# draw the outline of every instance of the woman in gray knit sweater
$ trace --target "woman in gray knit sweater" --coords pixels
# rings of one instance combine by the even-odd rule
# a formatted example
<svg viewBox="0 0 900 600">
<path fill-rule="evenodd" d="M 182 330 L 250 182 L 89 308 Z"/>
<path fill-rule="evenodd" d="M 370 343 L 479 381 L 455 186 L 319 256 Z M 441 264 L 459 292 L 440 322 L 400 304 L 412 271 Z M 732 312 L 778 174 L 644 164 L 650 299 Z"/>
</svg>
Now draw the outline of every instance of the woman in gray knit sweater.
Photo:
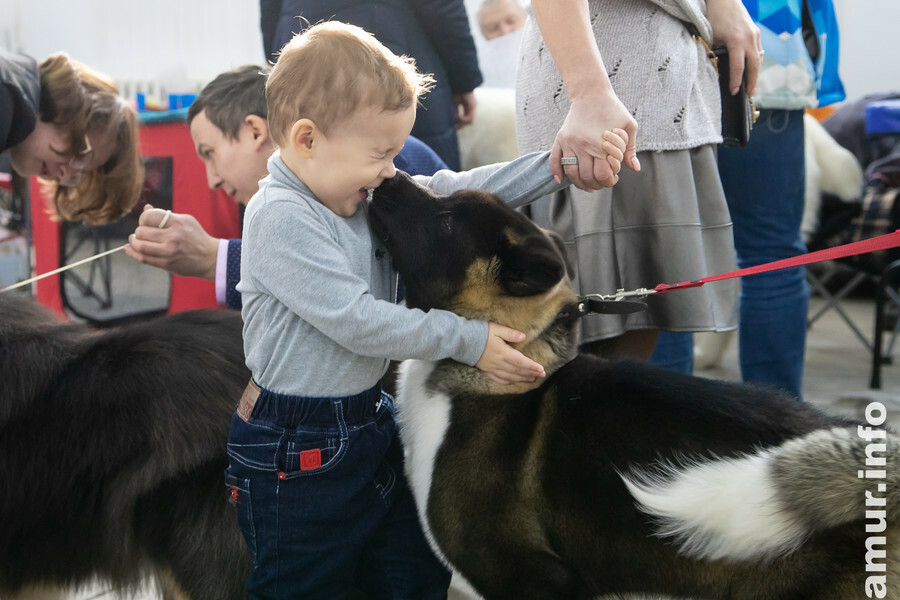
<svg viewBox="0 0 900 600">
<path fill-rule="evenodd" d="M 759 32 L 739 0 L 533 0 L 521 49 L 517 88 L 517 127 L 520 152 L 550 150 L 554 172 L 565 172 L 576 186 L 547 197 L 531 207 L 532 218 L 562 234 L 569 248 L 581 293 L 601 293 L 685 281 L 732 270 L 736 264 L 730 219 L 716 166 L 716 144 L 720 143 L 720 101 L 716 69 L 707 56 L 707 46 L 727 44 L 731 57 L 732 89 L 739 85 L 746 58 L 748 83 L 752 91 L 759 68 Z M 590 351 L 650 358 L 659 330 L 679 331 L 724 330 L 736 328 L 737 283 L 731 280 L 648 299 L 649 310 L 624 316 L 596 316 L 583 320 L 583 340 Z M 605 156 L 595 143 L 601 131 L 619 126 L 630 134 L 624 169 L 617 176 L 605 167 Z M 576 157 L 579 164 L 560 166 L 560 157 Z M 615 187 L 593 192 L 615 182 Z"/>
</svg>

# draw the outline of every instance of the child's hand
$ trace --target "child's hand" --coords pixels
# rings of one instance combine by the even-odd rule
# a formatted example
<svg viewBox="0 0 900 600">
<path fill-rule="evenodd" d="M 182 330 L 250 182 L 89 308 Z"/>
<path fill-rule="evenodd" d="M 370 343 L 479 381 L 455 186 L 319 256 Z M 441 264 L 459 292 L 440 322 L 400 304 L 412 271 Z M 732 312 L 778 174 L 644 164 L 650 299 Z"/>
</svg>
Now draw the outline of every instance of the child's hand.
<svg viewBox="0 0 900 600">
<path fill-rule="evenodd" d="M 525 334 L 511 328 L 494 323 L 489 323 L 489 332 L 486 347 L 476 365 L 480 370 L 485 371 L 490 378 L 497 383 L 506 384 L 521 382 L 532 382 L 538 377 L 546 377 L 543 367 L 506 343 L 524 341 Z"/>
<path fill-rule="evenodd" d="M 604 131 L 603 136 L 604 141 L 602 147 L 607 154 L 607 160 L 612 170 L 614 175 L 617 175 L 621 169 L 621 164 L 623 160 L 628 141 L 628 136 L 626 131 L 620 128 L 616 128 L 611 131 L 609 130 Z"/>
</svg>

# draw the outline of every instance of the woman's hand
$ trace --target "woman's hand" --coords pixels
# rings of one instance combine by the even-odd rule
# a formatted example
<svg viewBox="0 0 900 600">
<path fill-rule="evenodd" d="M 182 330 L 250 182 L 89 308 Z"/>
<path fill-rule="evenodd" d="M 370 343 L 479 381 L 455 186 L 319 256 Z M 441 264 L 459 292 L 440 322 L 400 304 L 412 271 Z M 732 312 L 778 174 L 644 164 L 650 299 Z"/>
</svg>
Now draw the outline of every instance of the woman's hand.
<svg viewBox="0 0 900 600">
<path fill-rule="evenodd" d="M 604 133 L 617 129 L 623 131 L 627 142 L 622 163 L 633 170 L 640 171 L 640 165 L 636 155 L 635 141 L 637 123 L 614 93 L 610 92 L 585 96 L 571 101 L 569 112 L 553 144 L 550 157 L 551 172 L 559 178 L 564 173 L 575 187 L 584 191 L 594 191 L 613 186 L 618 180 L 618 170 L 614 170 L 608 158 L 609 153 L 604 144 L 609 144 L 610 140 L 604 140 Z M 562 157 L 576 157 L 577 164 L 563 165 L 559 162 Z"/>
<path fill-rule="evenodd" d="M 738 93 L 746 65 L 746 88 L 750 96 L 754 93 L 761 66 L 763 53 L 759 29 L 740 0 L 707 0 L 707 17 L 713 29 L 713 42 L 715 46 L 724 45 L 728 47 L 730 72 L 729 87 L 732 95 Z"/>
</svg>

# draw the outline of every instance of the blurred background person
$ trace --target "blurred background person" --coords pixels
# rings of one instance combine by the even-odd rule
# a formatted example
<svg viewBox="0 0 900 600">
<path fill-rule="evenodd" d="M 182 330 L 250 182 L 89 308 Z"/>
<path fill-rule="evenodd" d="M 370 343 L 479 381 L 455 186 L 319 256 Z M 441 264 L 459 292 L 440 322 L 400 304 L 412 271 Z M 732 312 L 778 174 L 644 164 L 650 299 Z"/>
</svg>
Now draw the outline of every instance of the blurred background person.
<svg viewBox="0 0 900 600">
<path fill-rule="evenodd" d="M 484 0 L 477 13 L 477 18 L 482 36 L 487 40 L 492 40 L 515 32 L 524 28 L 527 17 L 527 13 L 518 0 Z"/>
<path fill-rule="evenodd" d="M 371 33 L 394 53 L 414 57 L 418 71 L 433 74 L 435 87 L 424 96 L 411 134 L 432 148 L 451 169 L 459 171 L 461 167 L 456 129 L 472 123 L 476 110 L 476 100 L 473 92 L 482 82 L 475 46 L 470 30 L 468 17 L 463 0 L 338 0 L 327 2 L 308 0 L 260 0 L 260 20 L 264 49 L 268 58 L 274 62 L 282 46 L 304 27 L 325 20 L 337 20 L 359 26 Z"/>
<path fill-rule="evenodd" d="M 458 131 L 458 137 L 462 170 L 468 170 L 482 165 L 513 160 L 519 156 L 516 137 L 515 90 L 518 61 L 518 53 L 527 13 L 518 0 L 467 0 L 473 27 L 479 65 L 484 81 L 475 91 L 478 111 L 471 125 Z"/>
<path fill-rule="evenodd" d="M 705 47 L 726 44 L 731 55 L 731 89 L 739 85 L 746 61 L 748 88 L 753 89 L 760 64 L 759 32 L 738 0 L 675 0 L 666 3 L 647 0 L 532 0 L 532 20 L 525 26 L 517 88 L 517 131 L 520 151 L 551 150 L 551 168 L 568 176 L 574 186 L 530 206 L 534 221 L 561 234 L 569 249 L 580 293 L 602 293 L 694 279 L 700 274 L 727 272 L 736 267 L 731 221 L 717 170 L 716 145 L 721 142 L 721 106 L 717 71 Z M 583 350 L 605 356 L 621 356 L 649 360 L 654 350 L 658 331 L 724 331 L 737 326 L 737 283 L 725 283 L 680 291 L 659 298 L 649 296 L 645 312 L 582 319 Z M 617 177 L 605 166 L 606 157 L 598 143 L 601 131 L 619 126 L 629 133 L 624 165 Z"/>
<path fill-rule="evenodd" d="M 484 80 L 482 87 L 510 89 L 514 89 L 515 85 L 518 61 L 518 53 L 527 17 L 527 12 L 519 0 L 483 0 L 476 12 L 479 32 L 474 36 L 478 55 L 479 64 Z"/>
<path fill-rule="evenodd" d="M 265 84 L 270 70 L 267 66 L 250 64 L 220 74 L 203 88 L 188 110 L 187 121 L 197 155 L 204 164 L 210 190 L 222 190 L 242 206 L 246 205 L 259 188 L 259 180 L 268 175 L 268 160 L 274 150 L 274 144 L 269 136 Z M 241 309 L 241 296 L 235 289 L 240 277 L 241 239 L 224 240 L 209 235 L 192 215 L 169 212 L 147 205 L 140 217 L 138 226 L 130 238 L 126 253 L 139 262 L 163 269 L 177 275 L 203 278 L 215 282 L 217 302 L 233 309 Z M 411 174 L 430 175 L 446 166 L 435 153 L 422 142 L 410 136 L 394 161 L 397 168 Z"/>
<path fill-rule="evenodd" d="M 782 0 L 763 3 L 744 0 L 745 5 L 762 32 L 763 61 L 754 100 L 761 113 L 746 147 L 719 147 L 719 169 L 733 223 L 739 267 L 745 268 L 806 253 L 801 231 L 805 196 L 804 109 L 824 106 L 843 100 L 845 95 L 838 73 L 838 28 L 831 0 Z M 797 267 L 741 278 L 739 333 L 739 359 L 743 381 L 775 386 L 801 398 L 809 296 L 804 267 Z"/>
<path fill-rule="evenodd" d="M 807 253 L 801 228 L 806 204 L 807 171 L 808 166 L 805 109 L 827 106 L 846 98 L 838 71 L 839 33 L 832 0 L 774 0 L 765 4 L 744 0 L 744 5 L 761 30 L 761 41 L 764 52 L 758 83 L 753 98 L 760 114 L 745 147 L 720 146 L 718 150 L 719 171 L 733 223 L 735 244 L 739 267 L 746 268 Z M 743 381 L 777 387 L 801 399 L 810 291 L 803 266 L 741 277 L 738 356 Z M 692 351 L 698 359 L 698 368 L 717 364 L 725 347 L 721 340 L 713 344 L 706 335 L 696 337 L 697 345 Z M 677 364 L 671 349 L 669 358 L 653 357 Z"/>
<path fill-rule="evenodd" d="M 136 111 L 118 93 L 118 89 L 111 79 L 62 53 L 53 54 L 39 64 L 32 57 L 0 50 L 0 151 L 7 153 L 13 170 L 22 177 L 36 176 L 47 182 L 52 194 L 55 213 L 58 218 L 90 225 L 102 225 L 116 220 L 129 211 L 137 202 L 143 182 L 143 170 L 138 153 L 138 132 Z"/>
</svg>

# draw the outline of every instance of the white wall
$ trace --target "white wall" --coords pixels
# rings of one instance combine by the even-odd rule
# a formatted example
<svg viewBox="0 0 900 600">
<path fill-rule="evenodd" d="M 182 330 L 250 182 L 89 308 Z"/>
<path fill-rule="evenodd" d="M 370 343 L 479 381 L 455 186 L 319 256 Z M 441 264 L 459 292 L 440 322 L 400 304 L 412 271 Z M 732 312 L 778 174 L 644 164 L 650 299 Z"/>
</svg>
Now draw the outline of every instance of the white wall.
<svg viewBox="0 0 900 600">
<path fill-rule="evenodd" d="M 900 46 L 897 42 L 900 25 L 900 0 L 833 0 L 836 10 L 841 38 L 840 49 L 840 73 L 849 101 L 871 93 L 887 91 L 900 91 Z"/>
<path fill-rule="evenodd" d="M 260 63 L 264 60 L 259 24 L 259 9 L 257 0 L 152 0 L 148 2 L 136 2 L 132 0 L 0 0 L 0 47 L 31 55 L 39 60 L 56 51 L 64 50 L 77 59 L 113 77 L 129 96 L 133 82 L 153 81 L 163 84 L 168 92 L 183 93 L 195 91 L 220 72 L 248 63 Z"/>
<path fill-rule="evenodd" d="M 56 50 L 66 50 L 74 57 L 111 75 L 122 83 L 155 79 L 178 93 L 178 87 L 202 85 L 221 71 L 247 63 L 263 61 L 257 0 L 153 0 L 139 3 L 132 0 L 0 0 L 0 47 L 27 53 L 39 59 Z M 841 74 L 850 100 L 877 91 L 900 90 L 900 52 L 897 41 L 900 24 L 900 0 L 834 0 L 841 30 Z M 480 0 L 464 0 L 470 9 L 478 6 Z"/>
</svg>

